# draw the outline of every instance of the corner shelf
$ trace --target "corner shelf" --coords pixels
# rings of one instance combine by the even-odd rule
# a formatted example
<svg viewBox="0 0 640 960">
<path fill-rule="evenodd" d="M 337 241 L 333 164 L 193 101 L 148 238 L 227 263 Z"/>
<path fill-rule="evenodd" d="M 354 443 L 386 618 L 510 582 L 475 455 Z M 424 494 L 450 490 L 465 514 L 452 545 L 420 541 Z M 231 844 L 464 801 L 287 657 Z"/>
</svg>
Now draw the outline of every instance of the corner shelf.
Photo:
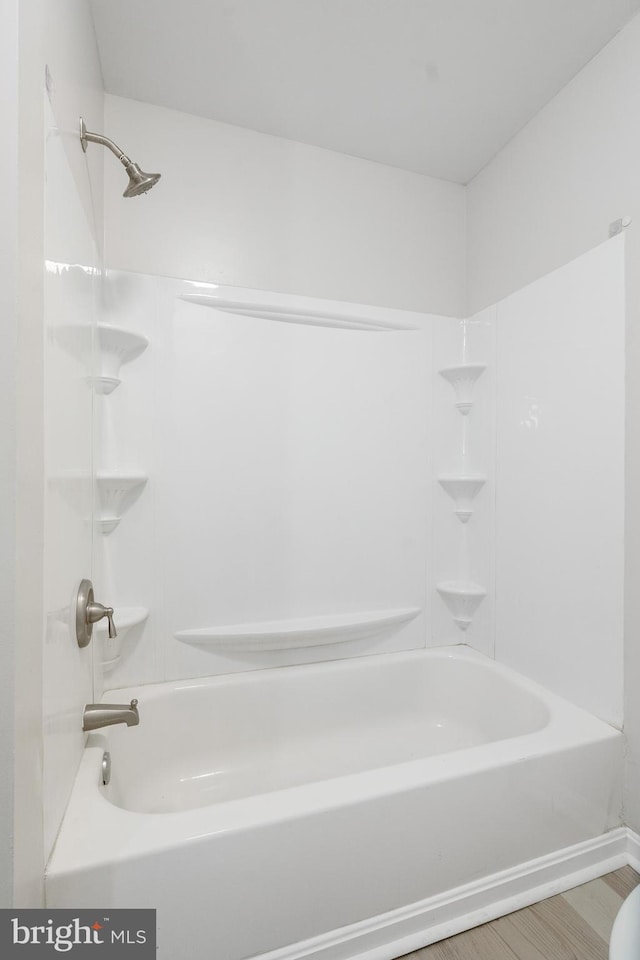
<svg viewBox="0 0 640 960">
<path fill-rule="evenodd" d="M 216 651 L 235 651 L 253 652 L 270 651 L 317 646 L 377 637 L 390 628 L 404 624 L 414 619 L 421 612 L 420 608 L 402 608 L 371 612 L 258 622 L 180 631 L 174 637 L 181 642 L 200 645 Z"/>
<path fill-rule="evenodd" d="M 439 582 L 436 588 L 452 615 L 454 621 L 459 628 L 464 631 L 468 628 L 478 607 L 486 595 L 485 588 L 472 582 L 452 581 Z"/>
<path fill-rule="evenodd" d="M 145 474 L 133 474 L 99 473 L 96 478 L 100 508 L 100 514 L 98 522 L 103 534 L 110 534 L 118 525 L 122 516 L 134 503 L 148 479 Z"/>
<path fill-rule="evenodd" d="M 142 607 L 121 607 L 115 609 L 114 616 L 117 633 L 116 638 L 108 638 L 107 628 L 101 620 L 94 628 L 100 638 L 102 654 L 101 666 L 105 672 L 112 670 L 122 658 L 122 650 L 125 639 L 133 628 L 147 621 L 149 614 L 149 609 Z"/>
<path fill-rule="evenodd" d="M 486 368 L 486 364 L 465 363 L 461 365 L 439 369 L 439 374 L 452 385 L 456 396 L 455 406 L 463 416 L 467 416 L 474 403 L 473 397 L 475 384 Z"/>
<path fill-rule="evenodd" d="M 148 347 L 148 338 L 123 328 L 99 322 L 96 327 L 96 340 L 99 353 L 100 374 L 85 378 L 95 391 L 102 394 L 110 394 L 120 383 L 120 367 L 138 357 Z M 64 350 L 85 364 L 89 364 L 91 359 L 93 330 L 92 323 L 84 324 L 62 324 L 55 328 L 55 339 Z"/>
<path fill-rule="evenodd" d="M 485 483 L 487 478 L 481 475 L 441 475 L 437 478 L 439 483 L 448 495 L 454 500 L 455 506 L 454 511 L 461 523 L 467 523 L 473 512 L 472 501 Z"/>
<path fill-rule="evenodd" d="M 121 382 L 120 373 L 121 366 L 134 360 L 147 348 L 149 342 L 147 338 L 141 335 L 125 329 L 105 324 L 97 324 L 97 340 L 99 349 L 100 365 L 100 374 L 87 379 L 97 393 L 108 395 L 113 392 Z"/>
</svg>

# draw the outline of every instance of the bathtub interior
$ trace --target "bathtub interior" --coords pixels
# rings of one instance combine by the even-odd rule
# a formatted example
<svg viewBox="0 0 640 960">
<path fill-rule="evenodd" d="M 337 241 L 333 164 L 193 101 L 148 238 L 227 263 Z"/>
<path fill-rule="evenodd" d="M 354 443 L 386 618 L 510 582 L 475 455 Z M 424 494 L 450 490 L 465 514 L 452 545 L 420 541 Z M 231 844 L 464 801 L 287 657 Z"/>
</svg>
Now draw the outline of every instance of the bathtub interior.
<svg viewBox="0 0 640 960">
<path fill-rule="evenodd" d="M 109 736 L 113 775 L 105 794 L 110 803 L 131 811 L 158 813 L 210 805 L 458 751 L 534 733 L 549 724 L 549 708 L 541 698 L 462 646 L 436 651 L 374 656 L 352 661 L 284 668 L 178 684 L 161 684 L 143 688 L 140 698 L 141 725 L 134 728 L 113 728 Z M 135 691 L 125 689 L 108 695 L 126 702 Z"/>
</svg>

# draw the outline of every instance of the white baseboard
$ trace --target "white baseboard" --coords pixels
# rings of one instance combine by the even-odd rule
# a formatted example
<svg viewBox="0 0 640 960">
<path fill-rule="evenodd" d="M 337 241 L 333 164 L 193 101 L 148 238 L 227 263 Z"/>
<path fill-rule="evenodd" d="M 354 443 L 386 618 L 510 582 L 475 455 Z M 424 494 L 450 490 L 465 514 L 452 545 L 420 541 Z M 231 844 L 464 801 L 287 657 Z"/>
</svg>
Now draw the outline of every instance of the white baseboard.
<svg viewBox="0 0 640 960">
<path fill-rule="evenodd" d="M 629 864 L 640 873 L 640 835 L 622 826 L 596 839 L 583 842 L 425 900 L 311 939 L 261 955 L 253 960 L 390 960 L 542 900 Z"/>
</svg>

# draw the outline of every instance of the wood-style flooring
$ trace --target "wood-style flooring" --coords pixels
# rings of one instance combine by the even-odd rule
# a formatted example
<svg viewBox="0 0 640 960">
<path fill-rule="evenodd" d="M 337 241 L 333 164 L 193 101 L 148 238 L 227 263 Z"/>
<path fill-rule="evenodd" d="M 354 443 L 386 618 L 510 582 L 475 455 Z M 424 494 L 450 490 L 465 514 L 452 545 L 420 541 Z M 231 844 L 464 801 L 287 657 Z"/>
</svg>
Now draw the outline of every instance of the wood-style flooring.
<svg viewBox="0 0 640 960">
<path fill-rule="evenodd" d="M 624 899 L 640 881 L 640 877 L 629 866 L 536 904 L 406 955 L 401 960 L 607 960 L 609 939 L 614 919 Z"/>
</svg>

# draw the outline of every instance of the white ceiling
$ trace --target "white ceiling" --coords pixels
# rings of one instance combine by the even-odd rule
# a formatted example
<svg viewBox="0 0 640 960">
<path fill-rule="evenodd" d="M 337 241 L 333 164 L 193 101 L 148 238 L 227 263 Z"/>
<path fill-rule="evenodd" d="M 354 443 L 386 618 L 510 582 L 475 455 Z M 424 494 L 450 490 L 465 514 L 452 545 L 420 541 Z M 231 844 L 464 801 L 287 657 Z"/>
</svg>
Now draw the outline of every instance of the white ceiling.
<svg viewBox="0 0 640 960">
<path fill-rule="evenodd" d="M 109 92 L 457 182 L 467 183 L 498 151 L 640 9 L 640 0 L 92 0 L 105 86 Z"/>
</svg>

